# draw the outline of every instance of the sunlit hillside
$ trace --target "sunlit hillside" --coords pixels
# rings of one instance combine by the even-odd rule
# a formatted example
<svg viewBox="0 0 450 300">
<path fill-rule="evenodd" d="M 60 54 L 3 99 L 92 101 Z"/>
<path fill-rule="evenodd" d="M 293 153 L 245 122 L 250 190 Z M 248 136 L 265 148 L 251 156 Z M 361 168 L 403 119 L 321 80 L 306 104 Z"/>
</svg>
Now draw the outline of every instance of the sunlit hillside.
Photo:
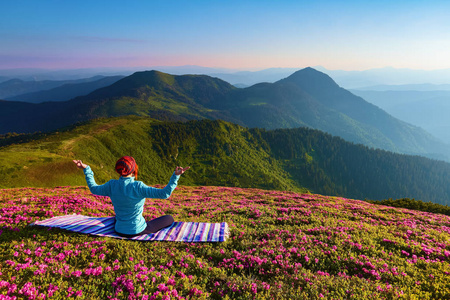
<svg viewBox="0 0 450 300">
<path fill-rule="evenodd" d="M 71 160 L 80 159 L 92 166 L 99 184 L 117 176 L 113 167 L 118 158 L 124 155 L 133 155 L 140 167 L 139 178 L 148 184 L 155 184 L 166 180 L 177 165 L 192 166 L 184 178 L 184 185 L 207 185 L 285 190 L 300 192 L 310 191 L 318 194 L 335 195 L 351 198 L 375 200 L 409 198 L 446 205 L 450 205 L 450 164 L 421 157 L 397 154 L 353 144 L 320 131 L 304 128 L 269 130 L 242 127 L 228 122 L 207 120 L 183 122 L 163 122 L 146 117 L 129 116 L 117 118 L 99 119 L 51 133 L 44 134 L 0 136 L 0 188 L 21 187 L 48 187 L 86 184 Z"/>
</svg>

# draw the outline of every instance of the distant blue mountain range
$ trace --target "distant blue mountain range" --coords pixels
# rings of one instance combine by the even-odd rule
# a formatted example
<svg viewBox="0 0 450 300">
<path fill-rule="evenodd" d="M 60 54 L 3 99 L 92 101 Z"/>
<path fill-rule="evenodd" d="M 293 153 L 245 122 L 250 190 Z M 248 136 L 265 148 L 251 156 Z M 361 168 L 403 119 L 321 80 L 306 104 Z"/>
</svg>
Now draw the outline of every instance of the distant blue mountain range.
<svg viewBox="0 0 450 300">
<path fill-rule="evenodd" d="M 176 75 L 207 75 L 219 78 L 239 87 L 246 87 L 263 82 L 274 82 L 287 77 L 296 71 L 301 68 L 271 68 L 259 70 L 243 70 L 220 68 L 211 68 L 192 65 L 186 66 L 160 66 L 125 68 L 99 68 L 64 70 L 26 69 L 0 70 L 0 83 L 12 79 L 20 79 L 26 81 L 34 81 L 51 80 L 55 81 L 66 80 L 74 80 L 98 76 L 127 76 L 139 71 L 150 70 L 156 70 Z M 388 68 L 371 69 L 360 71 L 332 70 L 319 66 L 315 66 L 314 68 L 330 76 L 341 86 L 347 89 L 367 89 L 374 90 L 374 86 L 386 85 L 393 86 L 414 84 L 415 85 L 428 85 L 433 89 L 432 85 L 441 85 L 450 84 L 450 69 L 432 70 L 420 70 Z M 421 87 L 416 86 L 415 90 Z M 442 89 L 442 86 L 435 88 Z"/>
</svg>

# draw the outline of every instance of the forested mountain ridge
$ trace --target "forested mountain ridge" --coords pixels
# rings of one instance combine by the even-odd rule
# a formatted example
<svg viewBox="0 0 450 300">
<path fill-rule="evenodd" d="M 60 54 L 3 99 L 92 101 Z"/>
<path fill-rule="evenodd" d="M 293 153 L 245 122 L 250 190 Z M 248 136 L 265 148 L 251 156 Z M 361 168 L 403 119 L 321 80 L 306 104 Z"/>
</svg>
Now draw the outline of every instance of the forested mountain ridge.
<svg viewBox="0 0 450 300">
<path fill-rule="evenodd" d="M 0 102 L 0 133 L 44 131 L 53 130 L 79 122 L 101 117 L 132 115 L 149 116 L 156 119 L 174 121 L 184 121 L 196 119 L 220 119 L 248 127 L 256 127 L 270 129 L 305 126 L 324 131 L 356 143 L 361 143 L 371 147 L 404 153 L 417 154 L 446 159 L 449 152 L 447 147 L 421 129 L 395 119 L 383 111 L 360 98 L 341 88 L 328 76 L 311 68 L 307 68 L 296 72 L 287 78 L 274 83 L 262 83 L 244 89 L 237 88 L 222 80 L 204 75 L 191 75 L 175 76 L 156 71 L 137 72 L 116 82 L 110 86 L 99 89 L 85 96 L 75 98 L 66 102 L 48 104 L 44 103 L 34 105 Z"/>
<path fill-rule="evenodd" d="M 319 191 L 323 194 L 342 195 L 357 199 L 368 199 L 377 200 L 389 198 L 414 198 L 446 205 L 450 204 L 450 187 L 448 182 L 450 175 L 450 164 L 422 157 L 395 153 L 378 149 L 372 149 L 362 145 L 356 145 L 322 132 L 305 128 L 297 128 L 295 129 L 280 129 L 269 131 L 262 131 L 261 136 L 270 146 L 272 157 L 282 162 L 283 169 L 288 172 L 293 180 L 301 183 L 310 190 Z"/>
<path fill-rule="evenodd" d="M 176 76 L 154 70 L 138 72 L 124 78 L 112 85 L 98 90 L 84 97 L 79 97 L 77 101 L 87 101 L 103 99 L 110 99 L 124 97 L 129 97 L 138 98 L 145 96 L 165 95 L 168 98 L 172 98 L 184 102 L 194 102 L 187 99 L 194 99 L 198 100 L 198 104 L 202 104 L 218 98 L 220 94 L 226 94 L 231 90 L 237 89 L 225 81 L 204 75 L 188 75 Z"/>
<path fill-rule="evenodd" d="M 0 175 L 3 179 L 0 187 L 76 185 L 85 185 L 84 178 L 74 166 L 71 160 L 75 158 L 81 159 L 92 166 L 99 184 L 117 176 L 112 167 L 119 156 L 134 155 L 140 166 L 140 179 L 149 184 L 165 182 L 176 165 L 191 166 L 190 170 L 183 179 L 184 185 L 213 185 L 303 191 L 354 198 L 378 200 L 390 198 L 412 198 L 446 205 L 450 205 L 450 164 L 421 157 L 398 154 L 381 150 L 374 150 L 362 145 L 356 145 L 317 130 L 304 128 L 268 130 L 258 128 L 248 129 L 228 122 L 207 120 L 183 122 L 163 122 L 144 117 L 129 116 L 117 118 L 100 119 L 59 132 L 48 134 L 5 136 L 0 141 Z"/>
</svg>

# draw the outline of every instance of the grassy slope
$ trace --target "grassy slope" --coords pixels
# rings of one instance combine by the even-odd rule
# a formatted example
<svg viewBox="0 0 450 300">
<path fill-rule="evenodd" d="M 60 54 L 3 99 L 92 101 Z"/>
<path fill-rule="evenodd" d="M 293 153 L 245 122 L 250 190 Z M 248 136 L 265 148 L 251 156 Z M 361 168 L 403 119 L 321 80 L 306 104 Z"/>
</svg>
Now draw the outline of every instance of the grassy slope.
<svg viewBox="0 0 450 300">
<path fill-rule="evenodd" d="M 93 216 L 109 216 L 113 214 L 112 205 L 106 197 L 95 197 L 84 187 L 4 189 L 0 194 L 0 294 L 27 300 L 39 294 L 51 299 L 75 298 L 80 299 L 146 299 L 152 296 L 159 299 L 202 299 L 447 299 L 450 292 L 450 218 L 446 216 L 369 204 L 362 201 L 289 192 L 220 187 L 191 187 L 179 186 L 169 200 L 148 199 L 144 214 L 147 220 L 163 214 L 172 214 L 178 221 L 226 222 L 230 225 L 231 236 L 225 243 L 184 243 L 140 242 L 82 235 L 65 231 L 27 226 L 33 222 L 55 216 L 75 213 Z M 183 176 L 179 184 L 186 183 Z"/>
<path fill-rule="evenodd" d="M 5 137 L 0 140 L 0 145 L 9 145 L 0 148 L 0 188 L 8 187 L 85 185 L 84 179 L 77 176 L 78 172 L 71 160 L 75 158 L 83 160 L 93 168 L 98 184 L 118 176 L 113 169 L 116 160 L 122 155 L 130 155 L 135 157 L 140 167 L 139 179 L 149 184 L 164 183 L 177 165 L 188 166 L 192 168 L 185 177 L 185 185 L 212 185 L 300 191 L 307 189 L 316 193 L 362 199 L 411 198 L 449 205 L 450 186 L 449 181 L 450 167 L 447 163 L 371 149 L 361 145 L 356 145 L 316 130 L 302 128 L 267 131 L 256 129 L 249 129 L 221 121 L 204 120 L 181 123 L 156 121 L 147 117 L 128 116 L 108 119 L 100 119 L 56 133 Z"/>
<path fill-rule="evenodd" d="M 147 118 L 133 117 L 124 117 L 109 119 L 100 119 L 65 132 L 50 134 L 40 139 L 26 143 L 12 145 L 1 149 L 0 166 L 0 173 L 4 179 L 0 184 L 0 187 L 85 185 L 84 180 L 72 163 L 72 159 L 81 159 L 92 167 L 96 175 L 97 182 L 102 183 L 117 176 L 113 168 L 118 156 L 131 155 L 136 158 L 140 166 L 140 179 L 149 184 L 166 182 L 176 165 L 192 166 L 185 179 L 185 184 L 202 185 L 220 185 L 300 190 L 276 162 L 270 158 L 266 151 L 257 145 L 246 140 L 245 131 L 241 132 L 241 127 L 224 122 L 189 122 L 183 131 L 175 128 L 172 133 L 170 125 L 158 126 L 161 122 Z"/>
</svg>

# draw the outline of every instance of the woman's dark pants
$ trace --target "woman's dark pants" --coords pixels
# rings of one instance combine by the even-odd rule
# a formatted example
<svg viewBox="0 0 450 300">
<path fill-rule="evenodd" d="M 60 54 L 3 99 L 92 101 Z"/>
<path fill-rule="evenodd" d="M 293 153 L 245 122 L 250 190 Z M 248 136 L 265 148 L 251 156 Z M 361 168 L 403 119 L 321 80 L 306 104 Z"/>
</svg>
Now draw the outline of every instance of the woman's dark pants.
<svg viewBox="0 0 450 300">
<path fill-rule="evenodd" d="M 172 225 L 174 221 L 173 217 L 170 215 L 165 215 L 160 217 L 159 217 L 147 222 L 147 227 L 141 232 L 137 234 L 129 235 L 116 232 L 119 236 L 126 237 L 133 237 L 145 234 L 149 234 L 154 233 L 164 228 Z"/>
</svg>

